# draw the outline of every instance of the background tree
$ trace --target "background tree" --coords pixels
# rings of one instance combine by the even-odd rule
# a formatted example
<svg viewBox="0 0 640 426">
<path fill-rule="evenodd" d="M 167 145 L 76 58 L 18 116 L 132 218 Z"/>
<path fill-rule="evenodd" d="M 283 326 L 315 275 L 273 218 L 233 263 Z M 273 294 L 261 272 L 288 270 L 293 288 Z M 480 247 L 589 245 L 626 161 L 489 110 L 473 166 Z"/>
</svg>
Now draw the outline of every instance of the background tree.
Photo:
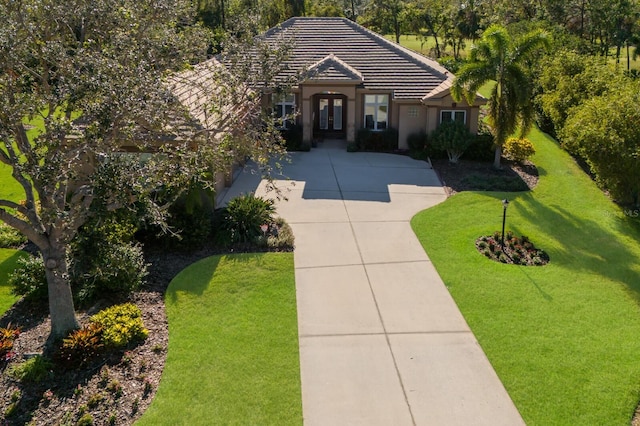
<svg viewBox="0 0 640 426">
<path fill-rule="evenodd" d="M 404 24 L 406 3 L 402 0 L 370 0 L 366 7 L 363 19 L 365 25 L 372 27 L 383 34 L 390 33 L 394 34 L 396 43 L 399 43 L 403 24 Z"/>
<path fill-rule="evenodd" d="M 611 88 L 623 84 L 625 79 L 621 71 L 615 69 L 614 65 L 605 63 L 599 58 L 578 54 L 572 51 L 559 50 L 543 59 L 539 65 L 539 74 L 536 81 L 539 86 L 536 102 L 541 110 L 551 121 L 553 125 L 553 133 L 556 134 L 563 128 L 572 108 L 576 107 L 589 98 L 599 96 Z"/>
<path fill-rule="evenodd" d="M 478 89 L 493 79 L 496 83 L 492 90 L 488 105 L 488 121 L 495 138 L 496 150 L 494 160 L 494 167 L 499 168 L 503 143 L 519 128 L 521 136 L 525 136 L 533 123 L 534 111 L 532 99 L 532 84 L 527 71 L 528 62 L 542 46 L 548 45 L 547 33 L 541 32 L 533 32 L 518 40 L 513 40 L 505 28 L 494 24 L 485 31 L 481 39 L 471 50 L 469 62 L 459 70 L 451 90 L 452 96 L 458 101 L 464 97 L 469 103 L 473 105 Z"/>
<path fill-rule="evenodd" d="M 609 191 L 618 202 L 636 207 L 640 206 L 640 125 L 640 111 L 637 107 L 640 101 L 640 82 L 628 80 L 626 84 L 622 84 L 601 95 L 587 100 L 573 110 L 559 134 L 563 145 L 571 152 L 586 160 L 600 185 Z"/>
<path fill-rule="evenodd" d="M 276 150 L 280 141 L 260 119 L 259 97 L 237 78 L 250 74 L 249 82 L 264 81 L 273 76 L 271 64 L 283 62 L 276 46 L 254 47 L 264 54 L 257 65 L 233 58 L 247 58 L 247 51 L 226 42 L 231 49 L 224 59 L 238 74 L 217 67 L 206 87 L 225 87 L 223 91 L 214 91 L 208 111 L 218 117 L 219 127 L 204 128 L 196 126 L 184 107 L 176 101 L 170 90 L 167 78 L 191 63 L 204 59 L 208 41 L 205 33 L 193 23 L 193 12 L 188 3 L 180 0 L 74 0 L 62 3 L 50 0 L 0 1 L 0 14 L 4 20 L 0 33 L 0 161 L 12 169 L 12 174 L 24 190 L 24 202 L 0 200 L 0 219 L 26 235 L 41 250 L 46 271 L 51 319 L 51 341 L 78 327 L 69 283 L 68 264 L 69 244 L 89 218 L 92 205 L 100 203 L 110 210 L 125 208 L 142 194 L 151 194 L 160 188 L 173 189 L 177 195 L 195 176 L 205 181 L 240 155 L 252 155 L 258 159 L 268 158 L 268 153 Z M 147 161 L 139 162 L 111 186 L 97 188 L 105 170 L 119 161 L 124 144 L 129 150 L 162 152 Z M 162 220 L 163 209 L 149 197 L 156 220 Z M 227 133 L 239 119 L 243 122 L 242 132 Z"/>
<path fill-rule="evenodd" d="M 410 9 L 409 17 L 410 27 L 423 41 L 423 45 L 427 37 L 433 37 L 435 44 L 433 55 L 437 58 L 440 58 L 445 47 L 442 42 L 446 35 L 452 32 L 455 25 L 452 14 L 455 14 L 452 4 L 448 1 L 436 0 L 418 0 L 410 5 Z"/>
<path fill-rule="evenodd" d="M 310 10 L 310 14 L 313 16 L 322 17 L 340 17 L 344 16 L 345 11 L 344 2 L 341 0 L 317 0 L 312 3 Z"/>
</svg>

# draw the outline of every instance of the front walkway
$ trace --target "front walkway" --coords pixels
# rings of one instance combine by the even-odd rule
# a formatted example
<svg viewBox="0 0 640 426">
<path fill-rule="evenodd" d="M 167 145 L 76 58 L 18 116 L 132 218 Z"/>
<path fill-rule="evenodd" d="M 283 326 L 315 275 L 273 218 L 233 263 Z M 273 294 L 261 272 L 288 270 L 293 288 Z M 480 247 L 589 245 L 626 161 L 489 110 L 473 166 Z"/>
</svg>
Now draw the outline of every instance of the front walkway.
<svg viewBox="0 0 640 426">
<path fill-rule="evenodd" d="M 402 156 L 371 153 L 347 153 L 341 142 L 324 142 L 321 147 L 306 153 L 296 153 L 283 174 L 296 183 L 281 182 L 288 200 L 277 203 L 278 213 L 290 223 L 295 235 L 295 260 L 303 408 L 304 422 L 308 425 L 516 425 L 525 424 L 409 225 L 413 214 L 446 200 L 445 194 L 434 172 L 424 163 Z M 258 184 L 254 175 L 246 173 L 240 176 L 225 198 L 251 190 L 264 197 L 265 182 Z"/>
</svg>

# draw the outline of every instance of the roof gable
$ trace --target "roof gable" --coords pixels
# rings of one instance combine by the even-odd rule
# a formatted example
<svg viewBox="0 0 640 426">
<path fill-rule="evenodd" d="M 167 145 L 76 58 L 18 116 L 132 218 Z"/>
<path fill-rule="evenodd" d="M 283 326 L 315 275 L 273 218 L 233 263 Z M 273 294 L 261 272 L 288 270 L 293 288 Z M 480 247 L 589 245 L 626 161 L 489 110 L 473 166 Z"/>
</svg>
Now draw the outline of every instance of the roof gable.
<svg viewBox="0 0 640 426">
<path fill-rule="evenodd" d="M 351 82 L 356 83 L 362 83 L 364 79 L 363 75 L 356 69 L 347 64 L 332 53 L 321 60 L 312 65 L 308 70 L 309 79 L 317 81 Z"/>
</svg>

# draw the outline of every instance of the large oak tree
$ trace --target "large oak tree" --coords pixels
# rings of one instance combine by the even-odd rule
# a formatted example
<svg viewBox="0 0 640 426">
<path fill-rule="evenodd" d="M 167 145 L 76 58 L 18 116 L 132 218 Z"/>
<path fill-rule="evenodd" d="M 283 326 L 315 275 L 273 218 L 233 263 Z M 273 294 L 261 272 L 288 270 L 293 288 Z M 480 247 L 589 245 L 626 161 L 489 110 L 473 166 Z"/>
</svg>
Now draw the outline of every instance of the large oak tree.
<svg viewBox="0 0 640 426">
<path fill-rule="evenodd" d="M 262 120 L 259 96 L 244 83 L 266 82 L 283 60 L 279 46 L 255 45 L 251 47 L 258 55 L 248 56 L 239 43 L 226 42 L 231 51 L 220 60 L 235 70 L 213 64 L 205 74 L 190 74 L 190 65 L 205 59 L 208 35 L 194 24 L 190 2 L 181 0 L 75 0 L 61 2 L 54 0 L 0 0 L 0 15 L 4 19 L 0 29 L 0 161 L 9 167 L 24 191 L 22 203 L 0 198 L 0 219 L 23 233 L 41 250 L 46 270 L 51 318 L 51 340 L 62 336 L 78 326 L 69 282 L 67 257 L 69 245 L 89 216 L 92 204 L 99 203 L 109 209 L 125 208 L 141 194 L 159 188 L 184 188 L 186 180 L 210 177 L 241 155 L 265 159 L 280 146 L 276 132 Z M 194 83 L 193 94 L 219 87 L 225 90 L 214 90 L 207 104 L 199 102 L 199 110 L 218 120 L 195 121 L 173 95 L 171 87 Z M 128 150 L 161 152 L 145 162 L 138 162 L 114 179 L 105 179 L 105 172 L 112 169 L 125 145 Z M 245 39 L 258 43 L 247 31 Z M 259 63 L 238 59 L 254 57 Z"/>
</svg>

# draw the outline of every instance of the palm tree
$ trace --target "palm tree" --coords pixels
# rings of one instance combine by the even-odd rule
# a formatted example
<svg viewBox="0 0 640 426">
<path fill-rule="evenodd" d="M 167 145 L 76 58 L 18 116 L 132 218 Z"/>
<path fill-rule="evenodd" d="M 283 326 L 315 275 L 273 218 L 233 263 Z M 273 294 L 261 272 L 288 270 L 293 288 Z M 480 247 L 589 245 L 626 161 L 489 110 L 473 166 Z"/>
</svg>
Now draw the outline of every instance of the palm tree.
<svg viewBox="0 0 640 426">
<path fill-rule="evenodd" d="M 534 53 L 542 47 L 547 47 L 549 42 L 547 33 L 540 31 L 531 32 L 518 40 L 513 40 L 505 28 L 499 25 L 492 25 L 485 32 L 477 44 L 473 46 L 470 55 L 470 61 L 460 69 L 450 91 L 454 100 L 459 101 L 464 97 L 471 106 L 474 102 L 478 89 L 484 84 L 492 80 L 496 81 L 489 100 L 488 121 L 494 135 L 496 148 L 494 163 L 494 168 L 500 168 L 500 160 L 503 146 L 507 138 L 519 128 L 522 137 L 530 130 L 533 121 L 534 111 L 532 99 L 532 85 L 526 69 Z"/>
</svg>

